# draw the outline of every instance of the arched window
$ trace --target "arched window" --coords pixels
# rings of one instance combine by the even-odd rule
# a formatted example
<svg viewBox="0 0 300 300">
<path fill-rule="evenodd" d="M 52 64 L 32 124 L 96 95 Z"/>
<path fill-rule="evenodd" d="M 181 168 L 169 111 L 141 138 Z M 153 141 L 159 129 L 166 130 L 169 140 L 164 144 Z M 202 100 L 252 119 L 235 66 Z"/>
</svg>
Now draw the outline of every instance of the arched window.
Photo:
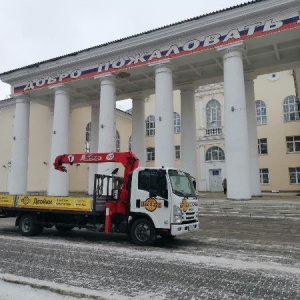
<svg viewBox="0 0 300 300">
<path fill-rule="evenodd" d="M 300 120 L 300 104 L 299 99 L 296 98 L 296 96 L 291 95 L 287 97 L 286 97 L 283 104 L 284 120 L 286 122 L 294 121 L 296 120 Z"/>
<path fill-rule="evenodd" d="M 209 148 L 206 153 L 206 161 L 223 161 L 225 160 L 225 156 L 224 152 L 220 147 L 214 146 L 210 148 Z"/>
<path fill-rule="evenodd" d="M 128 148 L 130 152 L 132 148 L 131 140 L 132 140 L 131 136 L 130 135 L 128 143 Z"/>
<path fill-rule="evenodd" d="M 174 119 L 174 134 L 179 134 L 181 131 L 181 118 L 179 113 L 175 112 L 173 113 Z"/>
<path fill-rule="evenodd" d="M 256 102 L 255 100 L 256 112 L 256 124 L 258 125 L 267 124 L 267 119 L 266 106 L 265 102 L 261 100 L 257 100 Z"/>
<path fill-rule="evenodd" d="M 120 135 L 118 131 L 116 129 L 116 152 L 120 152 Z"/>
<path fill-rule="evenodd" d="M 155 116 L 151 115 L 149 115 L 146 119 L 146 136 L 154 136 L 155 134 Z"/>
<path fill-rule="evenodd" d="M 207 103 L 206 108 L 206 135 L 217 135 L 222 133 L 221 111 L 221 107 L 219 101 L 215 99 L 212 99 Z"/>
<path fill-rule="evenodd" d="M 90 152 L 90 148 L 91 136 L 91 122 L 89 122 L 86 127 L 86 131 L 85 146 L 85 152 Z"/>
</svg>

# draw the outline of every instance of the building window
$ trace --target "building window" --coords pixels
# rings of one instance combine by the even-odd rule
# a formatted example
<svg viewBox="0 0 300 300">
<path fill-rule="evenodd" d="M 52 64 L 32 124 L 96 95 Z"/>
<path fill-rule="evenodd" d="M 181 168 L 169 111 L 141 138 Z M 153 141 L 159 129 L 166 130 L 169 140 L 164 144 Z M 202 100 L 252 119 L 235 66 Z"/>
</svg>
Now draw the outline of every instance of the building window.
<svg viewBox="0 0 300 300">
<path fill-rule="evenodd" d="M 174 134 L 179 134 L 181 131 L 181 118 L 179 114 L 180 113 L 175 112 L 173 113 L 174 119 Z"/>
<path fill-rule="evenodd" d="M 91 122 L 89 122 L 86 127 L 86 131 L 85 146 L 85 152 L 90 152 L 90 148 L 91 136 Z"/>
<path fill-rule="evenodd" d="M 295 98 L 297 97 L 292 95 L 287 97 L 286 97 L 283 104 L 284 118 L 284 122 L 288 122 L 298 120 L 300 120 L 300 104 L 299 99 Z"/>
<path fill-rule="evenodd" d="M 155 148 L 151 147 L 148 147 L 147 150 L 147 161 L 154 161 L 155 159 Z"/>
<path fill-rule="evenodd" d="M 288 153 L 300 152 L 300 136 L 292 136 L 290 137 L 286 137 L 287 150 L 287 154 Z"/>
<path fill-rule="evenodd" d="M 130 135 L 128 143 L 128 148 L 130 152 L 132 148 L 131 140 L 131 137 Z"/>
<path fill-rule="evenodd" d="M 258 139 L 258 154 L 268 154 L 267 139 L 265 138 L 261 139 Z"/>
<path fill-rule="evenodd" d="M 175 157 L 176 159 L 180 159 L 181 156 L 180 153 L 181 155 L 180 150 L 180 145 L 176 145 L 178 146 L 175 146 Z"/>
<path fill-rule="evenodd" d="M 293 168 L 289 168 L 289 172 L 290 182 L 292 184 L 300 184 L 300 167 L 295 167 Z"/>
<path fill-rule="evenodd" d="M 264 101 L 258 100 L 256 102 L 255 100 L 256 112 L 256 124 L 258 125 L 267 124 L 267 123 L 266 105 Z"/>
<path fill-rule="evenodd" d="M 262 168 L 264 169 L 260 169 L 260 183 L 263 184 L 268 184 L 269 182 L 269 172 L 268 168 Z"/>
<path fill-rule="evenodd" d="M 225 160 L 225 156 L 224 151 L 219 147 L 215 146 L 210 148 L 209 148 L 206 153 L 206 161 L 223 161 Z"/>
<path fill-rule="evenodd" d="M 155 134 L 155 116 L 151 115 L 146 118 L 146 136 L 154 136 Z"/>
<path fill-rule="evenodd" d="M 120 135 L 118 131 L 116 131 L 116 152 L 120 152 Z"/>
<path fill-rule="evenodd" d="M 206 108 L 206 135 L 217 135 L 222 134 L 221 114 L 221 107 L 219 101 L 215 99 L 212 99 L 207 103 Z"/>
</svg>

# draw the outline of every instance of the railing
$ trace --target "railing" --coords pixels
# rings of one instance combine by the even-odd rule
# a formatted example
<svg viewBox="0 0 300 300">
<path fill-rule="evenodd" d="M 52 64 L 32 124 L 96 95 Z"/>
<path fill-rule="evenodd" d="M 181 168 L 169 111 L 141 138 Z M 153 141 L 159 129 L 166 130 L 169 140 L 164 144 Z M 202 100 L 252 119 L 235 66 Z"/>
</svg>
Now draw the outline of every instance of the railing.
<svg viewBox="0 0 300 300">
<path fill-rule="evenodd" d="M 221 135 L 222 133 L 222 128 L 220 127 L 218 128 L 212 128 L 206 129 L 206 133 L 205 134 L 206 136 L 210 136 Z"/>
</svg>

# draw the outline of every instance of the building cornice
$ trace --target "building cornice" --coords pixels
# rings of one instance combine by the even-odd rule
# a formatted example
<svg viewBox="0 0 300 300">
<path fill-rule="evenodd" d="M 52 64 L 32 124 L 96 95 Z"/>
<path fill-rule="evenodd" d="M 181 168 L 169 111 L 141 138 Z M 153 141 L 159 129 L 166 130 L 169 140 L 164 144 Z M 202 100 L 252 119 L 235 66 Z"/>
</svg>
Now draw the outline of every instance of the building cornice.
<svg viewBox="0 0 300 300">
<path fill-rule="evenodd" d="M 9 98 L 11 99 L 8 99 L 0 101 L 0 110 L 1 110 L 7 109 L 15 107 L 16 101 L 17 100 L 13 98 Z"/>
<path fill-rule="evenodd" d="M 205 96 L 208 96 L 216 94 L 223 94 L 224 92 L 224 84 L 222 83 L 215 83 L 211 84 L 198 87 L 196 91 L 195 96 L 196 100 L 201 100 L 199 99 Z"/>
<path fill-rule="evenodd" d="M 128 113 L 118 109 L 116 109 L 116 114 L 118 117 L 119 118 L 127 121 L 131 123 L 132 121 L 132 115 Z"/>
</svg>

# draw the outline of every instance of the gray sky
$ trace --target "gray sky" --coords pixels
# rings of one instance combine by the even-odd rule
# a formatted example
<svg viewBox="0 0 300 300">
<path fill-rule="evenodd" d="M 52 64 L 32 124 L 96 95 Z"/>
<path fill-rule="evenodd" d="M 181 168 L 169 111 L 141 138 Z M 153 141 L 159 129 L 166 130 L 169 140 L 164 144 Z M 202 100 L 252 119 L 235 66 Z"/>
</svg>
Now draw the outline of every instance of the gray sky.
<svg viewBox="0 0 300 300">
<path fill-rule="evenodd" d="M 0 51 L 0 73 L 41 61 L 84 49 L 90 47 L 170 24 L 217 10 L 246 2 L 241 0 L 213 0 L 209 1 L 199 0 L 154 0 L 150 1 L 134 0 L 111 0 L 107 1 L 101 0 L 53 0 L 49 1 L 37 0 L 0 0 L 0 38 L 1 42 Z M 9 85 L 0 82 L 0 100 L 5 99 L 10 93 Z"/>
</svg>

